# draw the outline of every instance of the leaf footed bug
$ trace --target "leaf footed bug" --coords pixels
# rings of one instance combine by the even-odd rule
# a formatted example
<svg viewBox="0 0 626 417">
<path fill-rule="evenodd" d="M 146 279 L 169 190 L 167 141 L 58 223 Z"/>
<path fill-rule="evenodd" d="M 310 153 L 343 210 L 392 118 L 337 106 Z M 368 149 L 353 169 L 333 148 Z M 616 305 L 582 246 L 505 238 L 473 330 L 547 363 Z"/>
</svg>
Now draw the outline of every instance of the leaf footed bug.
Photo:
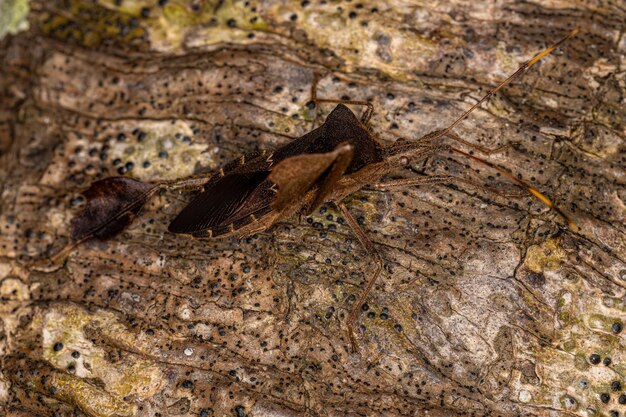
<svg viewBox="0 0 626 417">
<path fill-rule="evenodd" d="M 488 165 L 517 183 L 558 213 L 574 230 L 575 224 L 541 192 L 491 163 L 446 144 L 443 140 L 450 140 L 484 152 L 479 146 L 473 145 L 454 134 L 452 130 L 472 112 L 502 88 L 520 76 L 537 62 L 575 34 L 574 30 L 558 42 L 542 51 L 494 88 L 446 128 L 426 135 L 416 141 L 396 143 L 388 147 L 381 146 L 370 133 L 366 126 L 374 109 L 370 103 L 333 100 L 312 99 L 317 103 L 328 102 L 337 104 L 321 126 L 272 152 L 263 152 L 252 158 L 242 157 L 231 170 L 221 170 L 213 177 L 199 176 L 174 181 L 146 184 L 124 177 L 113 177 L 94 182 L 84 194 L 87 200 L 84 211 L 72 221 L 72 243 L 55 258 L 65 255 L 72 246 L 92 237 L 107 238 L 116 234 L 132 221 L 146 201 L 159 190 L 194 189 L 203 190 L 178 215 L 169 225 L 169 231 L 178 234 L 187 234 L 200 238 L 211 238 L 232 236 L 243 237 L 265 230 L 278 221 L 297 213 L 310 213 L 326 201 L 335 203 L 360 242 L 374 262 L 375 268 L 357 299 L 352 305 L 347 320 L 347 331 L 352 351 L 358 350 L 354 327 L 359 313 L 383 268 L 383 261 L 375 247 L 342 201 L 345 197 L 366 186 L 381 188 L 460 181 L 475 185 L 472 181 L 452 176 L 435 176 L 383 181 L 383 177 L 408 156 L 424 159 L 444 150 L 450 150 Z M 359 120 L 345 104 L 367 105 L 367 109 Z"/>
</svg>

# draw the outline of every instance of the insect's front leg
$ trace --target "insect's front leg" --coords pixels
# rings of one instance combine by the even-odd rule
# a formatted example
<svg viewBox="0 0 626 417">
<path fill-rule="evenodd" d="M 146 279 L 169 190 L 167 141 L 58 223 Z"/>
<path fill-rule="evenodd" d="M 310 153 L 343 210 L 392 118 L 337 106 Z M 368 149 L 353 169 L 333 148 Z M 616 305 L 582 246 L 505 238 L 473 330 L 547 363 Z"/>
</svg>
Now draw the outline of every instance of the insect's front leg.
<svg viewBox="0 0 626 417">
<path fill-rule="evenodd" d="M 369 122 L 372 116 L 374 109 L 373 104 L 367 101 L 352 100 L 330 99 L 323 99 L 313 98 L 311 101 L 315 103 L 316 105 L 320 103 L 331 103 L 349 105 L 353 105 L 366 106 L 367 108 L 360 118 L 361 123 L 366 126 Z"/>
<path fill-rule="evenodd" d="M 354 327 L 360 310 L 367 299 L 378 277 L 381 273 L 383 266 L 383 262 L 382 258 L 376 249 L 372 241 L 367 236 L 347 208 L 341 201 L 335 203 L 340 210 L 359 241 L 375 264 L 375 270 L 367 282 L 366 286 L 352 306 L 349 312 L 347 321 L 348 335 L 350 342 L 352 353 L 358 352 L 357 342 Z"/>
<path fill-rule="evenodd" d="M 425 135 L 414 141 L 406 141 L 403 137 L 400 143 L 396 142 L 387 150 L 388 156 L 399 155 L 403 155 L 418 154 L 426 150 L 431 154 L 452 149 L 451 147 L 442 143 L 442 130 L 438 130 Z M 500 153 L 511 147 L 511 144 L 507 144 L 494 148 L 489 148 L 469 142 L 451 131 L 443 136 L 487 156 Z"/>
<path fill-rule="evenodd" d="M 211 174 L 202 174 L 180 179 L 168 181 L 164 181 L 158 185 L 163 189 L 171 191 L 178 190 L 190 191 L 195 190 L 202 190 L 205 185 L 210 181 L 214 174 L 210 173 Z"/>
<path fill-rule="evenodd" d="M 469 142 L 453 132 L 450 132 L 444 136 L 477 151 L 484 155 L 489 156 L 495 154 L 500 153 L 511 147 L 511 144 L 507 144 L 494 148 L 489 148 Z"/>
</svg>

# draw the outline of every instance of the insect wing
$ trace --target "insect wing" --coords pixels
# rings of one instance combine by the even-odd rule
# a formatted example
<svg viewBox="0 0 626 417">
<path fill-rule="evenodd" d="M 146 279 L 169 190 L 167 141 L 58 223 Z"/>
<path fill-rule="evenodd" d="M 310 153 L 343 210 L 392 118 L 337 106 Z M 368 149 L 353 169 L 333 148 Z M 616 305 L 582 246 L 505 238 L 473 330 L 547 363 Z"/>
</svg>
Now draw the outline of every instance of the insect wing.
<svg viewBox="0 0 626 417">
<path fill-rule="evenodd" d="M 257 188 L 268 176 L 268 171 L 240 173 L 232 173 L 215 182 L 210 188 L 206 189 L 187 205 L 171 223 L 168 228 L 169 232 L 191 234 L 213 227 L 222 225 L 235 215 L 245 204 L 247 199 L 254 193 Z"/>
<path fill-rule="evenodd" d="M 343 174 L 352 157 L 353 147 L 346 143 L 341 145 L 331 152 L 298 155 L 286 159 L 277 164 L 269 175 L 269 179 L 278 186 L 278 196 L 272 203 L 272 208 L 279 211 L 291 204 L 298 201 L 316 185 L 321 185 L 320 193 L 327 193 L 329 188 L 326 180 L 330 176 L 334 182 Z M 324 197 L 318 194 L 315 203 Z M 323 183 L 319 184 L 321 179 Z"/>
<path fill-rule="evenodd" d="M 324 176 L 317 192 L 315 199 L 307 209 L 308 214 L 310 214 L 317 208 L 323 204 L 335 185 L 343 176 L 352 161 L 354 154 L 354 147 L 348 143 L 345 143 L 341 145 L 333 152 L 336 156 L 332 165 L 328 171 Z"/>
</svg>

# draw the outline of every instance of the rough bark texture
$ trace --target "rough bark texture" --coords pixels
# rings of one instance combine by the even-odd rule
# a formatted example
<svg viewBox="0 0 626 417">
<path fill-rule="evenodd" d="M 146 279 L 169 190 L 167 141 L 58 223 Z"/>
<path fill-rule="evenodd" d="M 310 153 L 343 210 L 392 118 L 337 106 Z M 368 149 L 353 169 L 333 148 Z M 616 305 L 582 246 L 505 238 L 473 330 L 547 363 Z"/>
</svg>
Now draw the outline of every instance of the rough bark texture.
<svg viewBox="0 0 626 417">
<path fill-rule="evenodd" d="M 623 2 L 393 2 L 361 1 L 169 2 L 99 1 L 83 4 L 69 0 L 31 3 L 30 30 L 0 41 L 0 315 L 0 409 L 10 415 L 224 416 L 483 415 L 497 416 L 626 415 L 626 406 L 620 403 L 626 370 L 622 323 L 626 322 L 625 155 L 625 11 Z M 373 266 L 332 204 L 308 218 L 293 218 L 246 240 L 195 241 L 167 233 L 167 224 L 192 196 L 172 193 L 159 194 L 124 233 L 109 241 L 89 241 L 75 248 L 59 270 L 37 268 L 39 261 L 60 251 L 68 241 L 70 221 L 84 203 L 78 195 L 94 180 L 121 173 L 149 182 L 213 170 L 244 153 L 278 146 L 312 129 L 314 114 L 305 106 L 316 74 L 320 77 L 318 97 L 369 99 L 377 106 L 371 125 L 383 145 L 402 137 L 412 141 L 450 122 L 523 61 L 578 25 L 582 32 L 456 129 L 466 140 L 489 147 L 512 145 L 489 159 L 546 192 L 579 223 L 580 232 L 569 231 L 558 216 L 531 197 L 506 198 L 461 183 L 380 191 L 362 190 L 345 201 L 382 254 L 386 267 L 359 320 L 360 354 L 349 354 L 344 316 Z M 489 168 L 454 154 L 445 153 L 397 168 L 397 176 L 450 173 L 510 192 L 520 191 Z"/>
</svg>

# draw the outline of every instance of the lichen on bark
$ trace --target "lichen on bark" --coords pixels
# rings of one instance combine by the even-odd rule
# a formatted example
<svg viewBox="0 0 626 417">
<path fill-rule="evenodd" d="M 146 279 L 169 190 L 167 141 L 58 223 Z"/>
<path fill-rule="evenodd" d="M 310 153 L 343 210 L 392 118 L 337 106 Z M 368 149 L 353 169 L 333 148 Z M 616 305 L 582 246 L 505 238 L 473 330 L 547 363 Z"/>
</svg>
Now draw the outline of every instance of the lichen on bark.
<svg viewBox="0 0 626 417">
<path fill-rule="evenodd" d="M 3 70 L 0 76 L 0 358 L 0 407 L 10 415 L 192 415 L 196 416 L 493 415 L 623 415 L 624 341 L 626 269 L 624 154 L 626 133 L 623 10 L 618 2 L 457 3 L 289 1 L 99 1 L 87 3 L 72 1 L 31 1 L 30 30 L 0 40 Z M 282 145 L 314 128 L 316 111 L 326 115 L 332 106 L 307 107 L 316 80 L 318 97 L 372 101 L 376 109 L 370 127 L 382 145 L 415 139 L 447 125 L 522 62 L 575 27 L 582 31 L 455 129 L 465 140 L 487 147 L 511 146 L 486 158 L 542 190 L 575 219 L 581 231 L 570 231 L 558 216 L 529 196 L 506 197 L 462 183 L 383 190 L 363 189 L 345 200 L 382 256 L 386 266 L 359 319 L 359 354 L 350 354 L 345 317 L 373 266 L 337 209 L 329 203 L 309 217 L 292 217 L 250 238 L 198 241 L 167 233 L 167 225 L 192 197 L 183 193 L 158 193 L 124 233 L 107 241 L 90 240 L 72 250 L 61 268 L 37 269 L 42 259 L 56 254 L 69 242 L 71 220 L 85 204 L 79 194 L 95 180 L 121 174 L 149 182 L 214 171 L 243 154 Z M 457 154 L 444 152 L 430 158 L 409 160 L 393 176 L 454 175 L 496 188 L 503 194 L 521 191 L 495 171 Z"/>
</svg>

